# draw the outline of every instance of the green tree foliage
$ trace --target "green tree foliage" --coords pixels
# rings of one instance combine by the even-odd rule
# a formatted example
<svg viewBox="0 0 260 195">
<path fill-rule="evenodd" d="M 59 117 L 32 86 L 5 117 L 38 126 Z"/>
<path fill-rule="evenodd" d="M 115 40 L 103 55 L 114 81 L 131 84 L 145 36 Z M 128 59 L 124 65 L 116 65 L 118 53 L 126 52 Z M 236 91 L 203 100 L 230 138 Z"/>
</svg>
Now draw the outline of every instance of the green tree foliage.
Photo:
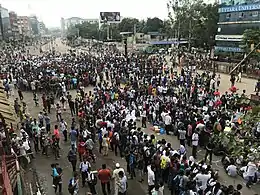
<svg viewBox="0 0 260 195">
<path fill-rule="evenodd" d="M 256 47 L 260 42 L 260 30 L 258 29 L 248 29 L 244 31 L 243 36 L 243 44 L 242 48 L 248 53 L 250 52 L 252 47 L 250 46 Z M 250 56 L 251 58 L 256 60 L 260 60 L 260 53 L 258 52 L 259 50 L 259 46 Z"/>
<path fill-rule="evenodd" d="M 138 33 L 159 32 L 169 34 L 170 36 L 171 32 L 171 23 L 168 21 L 164 21 L 156 17 L 152 18 L 148 18 L 147 20 L 139 20 L 135 18 L 125 18 L 118 24 L 109 24 L 109 33 L 110 39 L 121 39 L 120 32 L 134 32 L 134 25 L 136 29 L 137 34 Z M 85 22 L 81 24 L 78 24 L 69 28 L 67 38 L 72 39 L 78 36 L 88 39 L 98 39 L 103 40 L 107 39 L 107 32 L 108 24 L 102 24 L 99 29 L 99 24 L 97 23 L 93 23 Z"/>
<path fill-rule="evenodd" d="M 99 39 L 99 25 L 96 21 L 96 23 L 83 22 L 85 23 L 75 25 L 75 29 L 76 27 L 79 31 L 79 36 L 83 38 L 90 39 Z"/>
<path fill-rule="evenodd" d="M 168 5 L 167 3 L 168 9 L 168 13 L 172 26 L 177 32 L 175 33 L 175 37 L 187 39 L 189 39 L 194 47 L 208 48 L 214 45 L 214 39 L 217 32 L 218 12 L 218 4 L 206 4 L 201 0 L 184 0 L 179 3 L 173 0 L 169 0 Z"/>
<path fill-rule="evenodd" d="M 254 46 L 258 44 L 260 41 L 260 30 L 258 29 L 248 29 L 244 31 L 243 36 L 243 42 L 245 46 L 246 49 L 249 50 L 250 50 L 251 46 L 251 44 L 254 44 Z"/>
</svg>

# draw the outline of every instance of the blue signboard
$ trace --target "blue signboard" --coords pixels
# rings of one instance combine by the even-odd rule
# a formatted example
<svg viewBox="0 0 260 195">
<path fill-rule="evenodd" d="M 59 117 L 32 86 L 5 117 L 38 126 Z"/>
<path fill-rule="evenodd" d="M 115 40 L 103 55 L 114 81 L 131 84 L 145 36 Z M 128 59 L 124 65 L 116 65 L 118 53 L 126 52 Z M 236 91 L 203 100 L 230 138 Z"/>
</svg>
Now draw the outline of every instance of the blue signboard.
<svg viewBox="0 0 260 195">
<path fill-rule="evenodd" d="M 233 12 L 246 11 L 256 10 L 260 10 L 260 3 L 257 4 L 243 5 L 234 6 L 226 7 L 219 8 L 218 12 L 221 13 Z"/>
<path fill-rule="evenodd" d="M 240 52 L 238 53 L 244 52 L 244 50 L 238 47 L 226 47 L 216 46 L 214 47 L 215 51 L 219 51 L 230 52 Z"/>
</svg>

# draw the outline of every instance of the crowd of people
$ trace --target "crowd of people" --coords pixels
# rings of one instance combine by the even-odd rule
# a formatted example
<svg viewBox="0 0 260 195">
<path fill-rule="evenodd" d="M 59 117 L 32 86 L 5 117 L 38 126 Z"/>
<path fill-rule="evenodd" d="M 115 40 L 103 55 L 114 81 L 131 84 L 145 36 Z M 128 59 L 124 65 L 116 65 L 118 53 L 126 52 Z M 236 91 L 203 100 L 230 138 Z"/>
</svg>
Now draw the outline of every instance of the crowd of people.
<svg viewBox="0 0 260 195">
<path fill-rule="evenodd" d="M 103 194 L 126 195 L 128 188 L 127 180 L 136 179 L 141 183 L 148 182 L 148 194 L 153 195 L 163 195 L 165 190 L 169 187 L 171 194 L 180 195 L 230 195 L 240 195 L 242 186 L 224 186 L 218 180 L 218 172 L 211 167 L 214 146 L 211 142 L 211 135 L 221 133 L 228 126 L 235 130 L 239 129 L 239 122 L 228 123 L 238 112 L 247 113 L 249 104 L 239 102 L 240 97 L 245 96 L 245 92 L 240 96 L 233 90 L 223 94 L 219 93 L 220 76 L 206 72 L 199 74 L 193 69 L 184 68 L 178 73 L 168 63 L 164 55 L 148 56 L 136 54 L 131 54 L 129 64 L 122 53 L 116 53 L 105 48 L 92 46 L 86 53 L 76 53 L 71 50 L 66 54 L 50 53 L 39 56 L 21 56 L 18 61 L 14 60 L 7 63 L 3 74 L 6 93 L 12 95 L 11 91 L 17 88 L 19 99 L 15 98 L 14 109 L 21 122 L 20 133 L 12 133 L 12 141 L 13 151 L 19 156 L 21 164 L 25 166 L 35 157 L 33 150 L 37 153 L 41 150 L 43 155 L 49 156 L 53 154 L 55 160 L 60 158 L 61 141 L 70 142 L 71 147 L 67 156 L 68 160 L 71 164 L 74 175 L 69 181 L 68 190 L 70 194 L 78 194 L 81 180 L 82 187 L 88 185 L 91 194 L 96 194 L 96 184 L 100 181 Z M 114 155 L 124 158 L 127 166 L 123 168 L 118 162 L 115 170 L 109 170 L 105 164 L 96 172 L 90 168 L 96 161 L 95 151 L 105 156 L 112 155 L 109 151 L 113 151 Z M 57 162 L 51 165 L 55 193 L 62 190 L 62 169 Z M 35 107 L 43 107 L 37 116 L 31 116 L 23 95 L 23 91 L 30 91 Z M 258 181 L 255 176 L 258 171 L 258 166 L 255 162 L 249 161 L 255 168 L 243 170 L 245 174 L 255 172 L 248 180 L 247 187 L 251 186 L 253 181 Z M 157 133 L 177 136 L 180 144 L 177 148 L 172 144 L 161 138 Z M 203 160 L 198 159 L 198 147 L 205 148 L 206 154 Z M 155 131 L 150 136 L 144 132 L 146 128 Z M 63 117 L 68 111 L 71 115 L 71 120 Z M 187 152 L 187 146 L 193 149 L 190 157 Z M 93 90 L 85 92 L 87 86 L 92 86 Z M 98 144 L 98 152 L 93 148 Z M 50 116 L 54 111 L 56 118 Z M 233 87 L 236 81 L 230 81 Z M 112 180 L 114 185 L 109 186 Z M 159 126 L 159 131 L 154 128 Z M 53 121 L 56 125 L 52 126 Z"/>
</svg>

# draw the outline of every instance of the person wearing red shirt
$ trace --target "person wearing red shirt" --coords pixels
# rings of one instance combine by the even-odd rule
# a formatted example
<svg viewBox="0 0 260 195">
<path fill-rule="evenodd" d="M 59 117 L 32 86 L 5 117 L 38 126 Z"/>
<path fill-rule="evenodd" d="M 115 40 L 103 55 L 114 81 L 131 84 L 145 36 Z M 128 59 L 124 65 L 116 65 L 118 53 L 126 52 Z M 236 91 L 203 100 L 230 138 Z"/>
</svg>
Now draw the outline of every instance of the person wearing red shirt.
<svg viewBox="0 0 260 195">
<path fill-rule="evenodd" d="M 60 133 L 58 127 L 58 125 L 55 125 L 54 131 L 54 135 L 58 143 L 59 144 L 60 137 Z M 59 145 L 58 145 L 58 146 L 59 146 Z"/>
<path fill-rule="evenodd" d="M 110 186 L 111 172 L 110 170 L 106 168 L 106 164 L 102 164 L 102 170 L 101 168 L 98 172 L 98 177 L 101 182 L 102 190 L 103 194 L 106 195 L 107 195 L 107 192 L 108 190 L 108 194 L 112 193 L 111 192 Z M 106 184 L 107 186 L 107 191 L 106 190 Z"/>
</svg>

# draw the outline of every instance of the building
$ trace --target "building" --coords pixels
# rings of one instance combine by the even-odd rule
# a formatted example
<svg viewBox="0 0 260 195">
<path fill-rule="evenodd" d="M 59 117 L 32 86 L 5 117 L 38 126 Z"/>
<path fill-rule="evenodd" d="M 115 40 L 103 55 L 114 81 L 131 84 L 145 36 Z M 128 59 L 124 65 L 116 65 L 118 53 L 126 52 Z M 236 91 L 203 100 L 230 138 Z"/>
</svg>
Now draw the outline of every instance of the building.
<svg viewBox="0 0 260 195">
<path fill-rule="evenodd" d="M 39 27 L 38 26 L 40 35 L 45 35 L 47 30 L 46 26 L 45 26 L 44 22 L 40 22 L 38 23 Z"/>
<path fill-rule="evenodd" d="M 32 36 L 36 36 L 40 34 L 39 26 L 39 22 L 36 16 L 30 16 L 29 19 L 29 21 L 32 33 Z"/>
<path fill-rule="evenodd" d="M 8 9 L 5 8 L 0 5 L 0 16 L 1 14 L 0 19 L 1 35 L 1 39 L 9 39 L 9 38 L 12 34 L 11 30 L 11 26 L 10 21 Z"/>
<path fill-rule="evenodd" d="M 19 37 L 19 30 L 17 21 L 18 19 L 17 14 L 14 12 L 9 12 L 10 23 L 11 27 L 12 34 L 12 38 L 15 39 Z"/>
<path fill-rule="evenodd" d="M 65 19 L 63 18 L 62 17 L 60 22 L 61 24 L 61 33 L 62 37 L 65 37 L 66 34 L 65 29 Z"/>
<path fill-rule="evenodd" d="M 17 21 L 19 32 L 19 33 L 21 37 L 28 36 L 28 37 L 31 36 L 31 28 L 29 18 L 28 16 L 19 16 L 17 17 Z"/>
<path fill-rule="evenodd" d="M 65 19 L 64 24 L 65 22 L 65 29 L 67 29 L 72 26 L 74 26 L 78 24 L 81 24 L 85 22 L 94 23 L 98 23 L 99 21 L 99 19 L 85 19 L 77 17 L 70 17 L 72 18 Z"/>
<path fill-rule="evenodd" d="M 218 31 L 214 41 L 216 41 L 215 52 L 223 52 L 244 53 L 243 49 L 241 48 L 242 42 L 243 34 L 246 29 L 260 29 L 260 0 L 250 1 L 252 0 L 232 0 L 234 1 L 226 0 L 220 0 L 219 14 Z"/>
</svg>

